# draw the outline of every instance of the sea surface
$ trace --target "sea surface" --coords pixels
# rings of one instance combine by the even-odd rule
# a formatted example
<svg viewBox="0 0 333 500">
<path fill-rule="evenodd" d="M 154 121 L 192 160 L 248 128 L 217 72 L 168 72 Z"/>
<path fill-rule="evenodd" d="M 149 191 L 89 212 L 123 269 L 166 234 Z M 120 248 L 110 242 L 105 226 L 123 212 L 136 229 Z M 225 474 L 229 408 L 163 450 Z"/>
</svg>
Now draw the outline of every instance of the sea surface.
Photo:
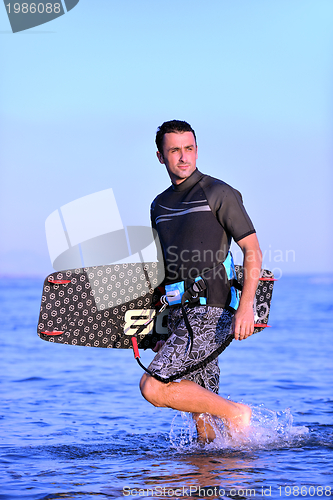
<svg viewBox="0 0 333 500">
<path fill-rule="evenodd" d="M 241 342 L 234 341 L 220 357 L 221 374 L 220 395 L 249 404 L 253 411 L 252 424 L 248 436 L 242 439 L 226 434 L 222 423 L 215 420 L 217 439 L 209 445 L 198 445 L 191 417 L 169 409 L 155 408 L 142 398 L 138 386 L 142 371 L 133 358 L 132 351 L 70 346 L 45 342 L 38 338 L 36 331 L 43 279 L 2 278 L 0 282 L 1 327 L 0 340 L 0 499 L 54 500 L 59 499 L 88 500 L 122 498 L 224 499 L 265 498 L 328 498 L 333 496 L 333 379 L 332 375 L 333 355 L 332 339 L 333 321 L 333 275 L 282 277 L 275 286 L 269 323 L 272 327 Z M 142 354 L 142 361 L 147 364 L 154 354 L 147 351 Z"/>
</svg>

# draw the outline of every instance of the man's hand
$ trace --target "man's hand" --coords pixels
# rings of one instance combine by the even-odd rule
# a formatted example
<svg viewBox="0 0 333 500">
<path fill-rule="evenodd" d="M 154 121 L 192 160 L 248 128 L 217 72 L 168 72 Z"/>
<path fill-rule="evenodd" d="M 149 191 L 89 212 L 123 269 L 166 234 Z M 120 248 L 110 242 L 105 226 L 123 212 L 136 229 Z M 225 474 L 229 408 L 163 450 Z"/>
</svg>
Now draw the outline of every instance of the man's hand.
<svg viewBox="0 0 333 500">
<path fill-rule="evenodd" d="M 254 328 L 254 315 L 252 306 L 250 305 L 246 307 L 240 305 L 234 316 L 232 325 L 234 336 L 236 340 L 242 340 L 248 337 L 253 334 Z"/>
<path fill-rule="evenodd" d="M 254 328 L 254 320 L 253 303 L 260 275 L 262 256 L 258 241 L 256 234 L 252 234 L 236 242 L 242 250 L 244 258 L 243 262 L 244 282 L 239 306 L 233 318 L 233 332 L 236 340 L 242 340 L 253 334 Z"/>
</svg>

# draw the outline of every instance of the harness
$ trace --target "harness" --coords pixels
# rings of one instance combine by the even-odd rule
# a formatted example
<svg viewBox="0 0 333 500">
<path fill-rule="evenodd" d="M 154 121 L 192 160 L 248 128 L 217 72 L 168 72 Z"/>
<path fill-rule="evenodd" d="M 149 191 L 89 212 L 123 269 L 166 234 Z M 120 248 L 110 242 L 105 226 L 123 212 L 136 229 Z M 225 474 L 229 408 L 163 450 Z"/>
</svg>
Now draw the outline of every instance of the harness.
<svg viewBox="0 0 333 500">
<path fill-rule="evenodd" d="M 193 345 L 193 331 L 188 318 L 185 306 L 205 305 L 207 302 L 207 296 L 210 292 L 209 281 L 209 277 L 210 273 L 219 266 L 223 265 L 229 291 L 227 298 L 227 302 L 220 306 L 235 312 L 238 308 L 240 297 L 239 291 L 243 288 L 238 282 L 232 255 L 229 251 L 225 261 L 192 280 L 183 281 L 169 284 L 165 286 L 165 294 L 160 299 L 162 306 L 158 312 L 159 315 L 168 306 L 172 307 L 176 306 L 181 307 L 185 324 L 189 334 L 188 343 L 186 349 L 191 353 Z M 174 374 L 167 378 L 163 378 L 152 372 L 141 363 L 136 337 L 156 318 L 152 317 L 145 324 L 141 325 L 131 339 L 134 352 L 134 356 L 138 363 L 145 371 L 156 379 L 164 383 L 168 383 L 189 374 L 190 373 L 204 367 L 222 353 L 225 348 L 231 343 L 233 336 L 229 335 L 223 343 L 205 359 L 192 366 Z"/>
</svg>

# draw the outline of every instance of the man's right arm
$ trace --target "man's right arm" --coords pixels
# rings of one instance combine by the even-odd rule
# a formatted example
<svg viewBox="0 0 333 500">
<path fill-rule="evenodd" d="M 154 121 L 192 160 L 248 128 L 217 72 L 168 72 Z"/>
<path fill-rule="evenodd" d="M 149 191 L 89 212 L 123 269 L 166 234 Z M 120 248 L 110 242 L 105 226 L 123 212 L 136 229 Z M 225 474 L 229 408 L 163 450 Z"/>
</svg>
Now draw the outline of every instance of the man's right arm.
<svg viewBox="0 0 333 500">
<path fill-rule="evenodd" d="M 251 234 L 237 242 L 243 253 L 244 280 L 239 307 L 236 312 L 233 319 L 233 331 L 236 340 L 242 340 L 253 334 L 254 328 L 254 318 L 253 303 L 261 271 L 262 255 L 256 234 Z"/>
</svg>

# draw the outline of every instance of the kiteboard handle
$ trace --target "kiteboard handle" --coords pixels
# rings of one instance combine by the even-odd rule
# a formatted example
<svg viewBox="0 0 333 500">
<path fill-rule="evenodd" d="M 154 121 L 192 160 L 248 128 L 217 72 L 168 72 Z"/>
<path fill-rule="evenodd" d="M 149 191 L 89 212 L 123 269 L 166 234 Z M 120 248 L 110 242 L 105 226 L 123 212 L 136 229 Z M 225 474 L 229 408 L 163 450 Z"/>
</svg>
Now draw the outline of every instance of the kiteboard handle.
<svg viewBox="0 0 333 500">
<path fill-rule="evenodd" d="M 53 279 L 48 279 L 48 282 L 52 284 L 66 284 L 71 283 L 71 280 L 67 280 Z"/>
<path fill-rule="evenodd" d="M 134 354 L 135 359 L 141 358 L 140 357 L 139 351 L 138 347 L 137 340 L 135 336 L 131 337 L 131 338 Z"/>
<path fill-rule="evenodd" d="M 52 336 L 60 335 L 64 334 L 64 331 L 41 331 L 40 333 L 45 335 Z"/>
</svg>

